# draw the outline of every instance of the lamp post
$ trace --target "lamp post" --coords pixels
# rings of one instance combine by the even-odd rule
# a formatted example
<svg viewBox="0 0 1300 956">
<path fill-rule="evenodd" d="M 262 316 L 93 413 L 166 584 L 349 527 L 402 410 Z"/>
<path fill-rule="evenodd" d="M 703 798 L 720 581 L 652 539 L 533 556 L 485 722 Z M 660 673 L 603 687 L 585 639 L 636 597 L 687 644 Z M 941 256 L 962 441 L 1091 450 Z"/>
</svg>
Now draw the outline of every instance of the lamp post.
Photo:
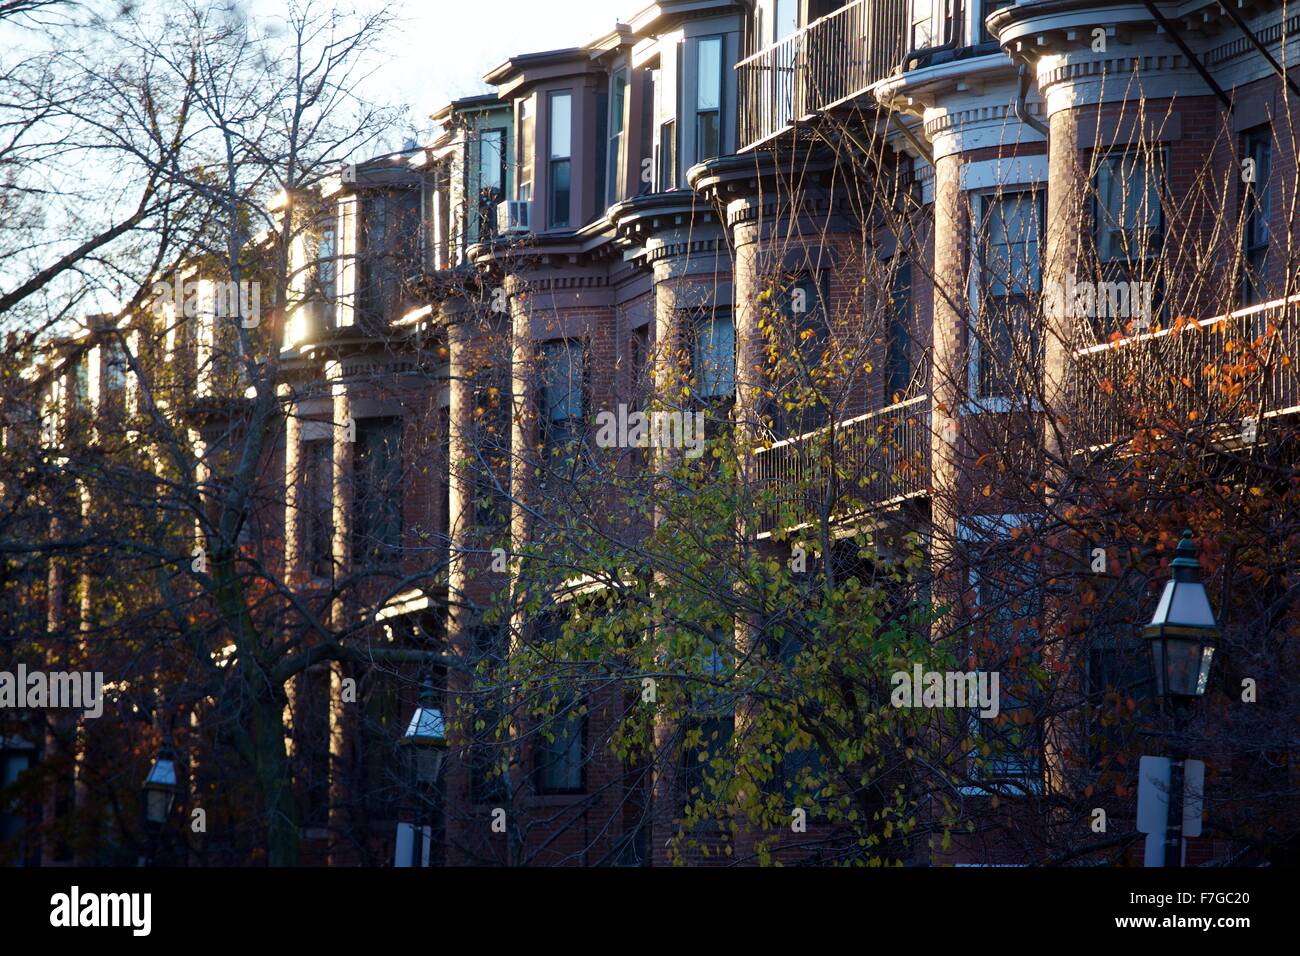
<svg viewBox="0 0 1300 956">
<path fill-rule="evenodd" d="M 150 829 L 155 850 L 162 828 L 169 818 L 180 790 L 175 753 L 168 738 L 159 750 L 142 785 L 145 819 Z M 155 854 L 150 852 L 149 859 Z"/>
<path fill-rule="evenodd" d="M 1181 732 L 1183 713 L 1188 702 L 1205 694 L 1218 636 L 1218 626 L 1201 578 L 1201 569 L 1190 529 L 1181 536 L 1172 565 L 1173 576 L 1166 584 L 1151 622 L 1142 631 L 1149 645 L 1156 695 L 1168 702 L 1174 722 L 1174 732 L 1171 744 L 1170 771 L 1165 849 L 1165 867 L 1179 868 L 1182 864 L 1182 839 L 1184 808 L 1184 765 L 1187 758 Z"/>
<path fill-rule="evenodd" d="M 432 797 L 443 762 L 447 746 L 443 711 L 434 705 L 434 694 L 431 682 L 426 682 L 423 686 L 419 703 L 399 744 L 406 753 L 413 791 Z M 423 858 L 425 825 L 419 822 L 422 815 L 416 810 L 410 866 L 419 866 Z"/>
</svg>

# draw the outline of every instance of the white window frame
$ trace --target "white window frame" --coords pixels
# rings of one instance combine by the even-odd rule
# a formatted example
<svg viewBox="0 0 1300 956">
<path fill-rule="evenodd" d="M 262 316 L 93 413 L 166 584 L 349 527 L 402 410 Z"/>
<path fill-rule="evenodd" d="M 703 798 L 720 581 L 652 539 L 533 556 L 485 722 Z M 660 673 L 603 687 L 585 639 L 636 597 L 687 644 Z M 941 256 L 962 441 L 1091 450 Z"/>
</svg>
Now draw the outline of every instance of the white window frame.
<svg viewBox="0 0 1300 956">
<path fill-rule="evenodd" d="M 981 242 L 982 212 L 979 208 L 984 197 L 998 193 L 1043 192 L 1044 212 L 1038 240 L 1041 258 L 1047 230 L 1046 212 L 1047 156 L 1034 156 L 982 161 L 964 165 L 961 170 L 961 187 L 966 193 L 971 210 L 969 240 L 972 253 L 968 269 L 967 362 L 967 386 L 969 398 L 961 405 L 960 414 L 1003 413 L 1019 410 L 1039 410 L 1035 400 L 1011 396 L 978 397 L 979 342 L 977 332 L 980 310 L 979 288 L 982 270 Z"/>
</svg>

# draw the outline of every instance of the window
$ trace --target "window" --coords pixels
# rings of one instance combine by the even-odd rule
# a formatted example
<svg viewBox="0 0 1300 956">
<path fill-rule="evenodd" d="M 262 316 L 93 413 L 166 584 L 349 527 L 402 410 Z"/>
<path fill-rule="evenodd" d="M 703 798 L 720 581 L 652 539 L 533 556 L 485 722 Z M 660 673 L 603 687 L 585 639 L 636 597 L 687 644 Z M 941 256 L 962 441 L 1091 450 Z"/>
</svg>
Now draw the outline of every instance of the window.
<svg viewBox="0 0 1300 956">
<path fill-rule="evenodd" d="M 319 295 L 327 302 L 334 302 L 336 295 L 336 273 L 337 245 L 335 228 L 329 227 L 321 231 L 315 264 L 317 288 Z"/>
<path fill-rule="evenodd" d="M 486 382 L 474 390 L 476 399 L 473 459 L 469 466 L 474 486 L 474 518 L 477 528 L 496 529 L 507 523 L 510 516 L 509 477 L 510 405 L 506 396 L 509 386 L 506 377 L 493 369 Z"/>
<path fill-rule="evenodd" d="M 582 343 L 574 340 L 561 340 L 544 343 L 541 348 L 541 383 L 540 409 L 543 444 L 552 449 L 561 449 L 572 445 L 580 439 L 585 411 L 583 388 L 584 366 Z"/>
<path fill-rule="evenodd" d="M 644 70 L 643 106 L 640 111 L 640 148 L 639 163 L 636 172 L 638 179 L 637 195 L 646 195 L 654 190 L 655 116 L 651 105 L 656 103 L 658 70 Z"/>
<path fill-rule="evenodd" d="M 676 122 L 673 118 L 660 126 L 659 145 L 659 191 L 670 191 L 677 188 L 677 145 Z"/>
<path fill-rule="evenodd" d="M 972 712 L 970 725 L 977 752 L 987 743 L 991 752 L 981 760 L 975 776 L 989 782 L 980 788 L 1015 794 L 1040 792 L 1042 771 L 1042 740 L 1037 713 L 1039 693 L 1033 670 L 1041 658 L 1038 647 L 1043 594 L 1037 566 L 1011 545 L 1010 530 L 1024 521 L 1020 515 L 989 516 L 959 525 L 959 537 L 965 541 L 970 559 L 969 581 L 974 602 L 971 612 L 974 637 L 980 650 L 976 658 L 978 670 L 999 672 L 999 718 L 981 718 Z M 1018 649 L 1028 647 L 1028 655 Z"/>
<path fill-rule="evenodd" d="M 475 668 L 475 687 L 479 695 L 476 713 L 482 724 L 481 728 L 475 721 L 468 759 L 470 801 L 477 804 L 494 803 L 505 799 L 506 787 L 498 768 L 506 746 L 504 739 L 500 736 L 502 716 L 509 711 L 503 692 L 504 683 L 497 674 L 508 653 L 508 632 L 504 627 L 480 622 L 470 628 L 470 638 Z"/>
<path fill-rule="evenodd" d="M 776 42 L 797 32 L 800 25 L 799 0 L 775 0 L 775 14 L 773 20 L 773 32 L 770 42 Z"/>
<path fill-rule="evenodd" d="M 653 391 L 653 370 L 651 366 L 651 353 L 649 337 L 650 325 L 646 323 L 632 330 L 630 338 L 630 357 L 631 393 L 639 401 Z"/>
<path fill-rule="evenodd" d="M 696 742 L 688 745 L 684 739 L 681 750 L 682 786 L 685 803 L 689 805 L 701 799 L 718 799 L 726 785 L 725 772 L 720 773 L 711 765 L 713 761 L 725 755 L 735 732 L 735 719 L 731 699 L 719 685 L 728 682 L 732 668 L 727 665 L 731 647 L 726 627 L 714 627 L 712 640 L 704 642 L 700 650 L 699 680 L 689 682 L 687 688 L 691 698 L 689 713 L 683 724 L 683 733 Z"/>
<path fill-rule="evenodd" d="M 1159 307 L 1162 294 L 1157 257 L 1162 247 L 1165 228 L 1162 209 L 1164 155 L 1162 150 L 1140 148 L 1109 153 L 1100 160 L 1096 177 L 1094 207 L 1095 237 L 1100 276 L 1104 282 L 1130 284 L 1130 303 L 1136 294 L 1152 314 L 1141 317 L 1152 318 Z M 1126 332 L 1132 319 L 1137 318 L 1133 305 L 1126 310 L 1118 302 L 1103 309 L 1098 305 L 1092 329 L 1100 342 L 1113 331 Z"/>
<path fill-rule="evenodd" d="M 518 192 L 518 199 L 522 201 L 531 201 L 535 158 L 535 119 L 533 111 L 533 102 L 531 97 L 520 101 L 518 135 L 520 170 Z"/>
<path fill-rule="evenodd" d="M 362 207 L 364 265 L 362 276 L 361 319 L 382 330 L 388 320 L 401 313 L 406 279 L 410 275 L 418 256 L 420 225 L 420 196 L 413 190 L 392 190 L 367 196 Z"/>
<path fill-rule="evenodd" d="M 400 420 L 395 418 L 360 419 L 357 423 L 354 457 L 353 556 L 360 567 L 390 562 L 397 557 L 401 543 L 402 501 L 402 468 L 400 442 Z"/>
<path fill-rule="evenodd" d="M 537 789 L 542 793 L 575 793 L 583 790 L 583 773 L 586 720 L 583 713 L 584 701 L 579 693 L 551 691 L 542 703 L 548 709 L 538 726 L 535 756 Z M 534 641 L 538 644 L 553 644 L 561 639 L 566 618 L 565 611 L 553 608 L 544 612 L 536 622 Z"/>
<path fill-rule="evenodd" d="M 607 189 L 606 205 L 612 205 L 620 201 L 626 193 L 623 182 L 625 129 L 629 83 L 627 68 L 615 70 L 611 83 L 608 136 L 606 185 Z"/>
<path fill-rule="evenodd" d="M 895 263 L 893 281 L 891 285 L 889 319 L 890 323 L 885 367 L 886 377 L 886 403 L 890 404 L 908 398 L 913 382 L 914 366 L 912 333 L 911 264 L 901 257 Z"/>
<path fill-rule="evenodd" d="M 777 311 L 782 318 L 781 327 L 789 331 L 785 346 L 798 351 L 797 358 L 792 358 L 786 363 L 784 380 L 777 383 L 781 391 L 797 390 L 796 408 L 785 409 L 785 399 L 778 399 L 769 406 L 778 438 L 782 439 L 805 433 L 825 425 L 830 420 L 825 403 L 815 397 L 816 387 L 824 370 L 824 360 L 830 337 L 830 319 L 827 280 L 827 274 L 823 272 L 816 276 L 806 273 L 780 278 L 776 303 Z"/>
<path fill-rule="evenodd" d="M 1253 182 L 1243 183 L 1243 211 L 1244 215 L 1242 305 L 1252 305 L 1267 300 L 1268 294 L 1264 272 L 1270 240 L 1269 220 L 1272 206 L 1271 173 L 1271 129 L 1266 125 L 1247 130 L 1242 139 L 1242 159 L 1252 166 Z"/>
<path fill-rule="evenodd" d="M 695 390 L 697 396 L 705 399 L 728 398 L 735 395 L 735 335 L 733 318 L 728 314 L 706 313 L 695 320 L 693 332 L 693 369 L 696 381 Z"/>
<path fill-rule="evenodd" d="M 696 77 L 697 90 L 696 103 L 696 162 L 702 162 L 716 157 L 722 153 L 721 133 L 722 129 L 721 118 L 723 87 L 722 59 L 723 55 L 723 37 L 709 37 L 697 40 Z"/>
<path fill-rule="evenodd" d="M 89 368 L 89 355 L 86 351 L 77 357 L 73 369 L 72 381 L 73 387 L 73 401 L 74 407 L 88 407 L 90 399 Z"/>
<path fill-rule="evenodd" d="M 555 704 L 554 713 L 544 718 L 538 738 L 537 755 L 537 785 L 540 792 L 550 794 L 577 793 L 583 790 L 583 767 L 585 728 L 585 716 L 581 713 L 582 699 L 576 694 L 559 699 Z"/>
<path fill-rule="evenodd" d="M 481 131 L 478 142 L 478 183 L 481 196 L 489 196 L 494 197 L 492 201 L 499 201 L 504 186 L 505 131 L 500 129 Z"/>
<path fill-rule="evenodd" d="M 107 393 L 111 395 L 125 391 L 129 367 L 124 345 L 119 339 L 113 338 L 104 345 L 104 386 Z"/>
<path fill-rule="evenodd" d="M 302 528 L 302 564 L 310 575 L 322 578 L 330 578 L 333 568 L 332 554 L 333 522 L 332 440 L 325 439 L 304 441 L 301 448 L 300 524 Z"/>
<path fill-rule="evenodd" d="M 981 43 L 991 43 L 996 42 L 996 38 L 987 30 L 986 21 L 988 16 L 999 9 L 1012 5 L 1015 0 L 982 0 L 979 16 L 979 35 Z"/>
<path fill-rule="evenodd" d="M 911 0 L 911 10 L 910 45 L 913 50 L 922 50 L 934 45 L 936 41 L 933 25 L 933 0 Z"/>
<path fill-rule="evenodd" d="M 550 228 L 562 228 L 570 226 L 571 215 L 572 94 L 566 93 L 552 93 L 549 99 L 549 133 L 548 137 L 549 159 L 549 203 L 548 214 Z"/>
<path fill-rule="evenodd" d="M 30 766 L 35 747 L 17 736 L 0 738 L 0 791 L 15 792 L 19 779 Z M 26 821 L 21 803 L 16 799 L 12 802 L 0 803 L 0 842 L 11 843 L 18 851 L 13 860 L 21 864 L 26 847 L 23 839 Z"/>
<path fill-rule="evenodd" d="M 1041 286 L 1040 236 L 1043 215 L 1041 191 L 980 197 L 980 232 L 976 245 L 981 251 L 977 300 L 977 320 L 970 341 L 974 370 L 974 391 L 977 398 L 1006 397 L 1019 393 L 1016 374 L 1028 360 L 1031 371 L 1037 367 L 1039 332 L 1030 310 L 1030 298 Z"/>
<path fill-rule="evenodd" d="M 1108 155 L 1100 161 L 1097 175 L 1095 212 L 1098 256 L 1103 263 L 1127 263 L 1159 253 L 1163 237 L 1163 218 L 1161 204 L 1163 169 L 1163 153 L 1144 150 L 1129 150 Z"/>
</svg>

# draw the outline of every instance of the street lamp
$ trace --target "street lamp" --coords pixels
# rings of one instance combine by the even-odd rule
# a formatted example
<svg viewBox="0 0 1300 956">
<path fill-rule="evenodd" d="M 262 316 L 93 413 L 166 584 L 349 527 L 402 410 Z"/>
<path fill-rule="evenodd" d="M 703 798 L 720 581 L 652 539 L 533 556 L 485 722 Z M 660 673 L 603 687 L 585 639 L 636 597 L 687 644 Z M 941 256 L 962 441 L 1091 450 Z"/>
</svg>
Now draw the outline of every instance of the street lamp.
<svg viewBox="0 0 1300 956">
<path fill-rule="evenodd" d="M 1173 719 L 1169 766 L 1169 780 L 1163 865 L 1172 869 L 1182 867 L 1185 769 L 1188 756 L 1181 736 L 1185 705 L 1191 700 L 1203 696 L 1206 690 L 1218 635 L 1218 627 L 1201 576 L 1201 569 L 1190 530 L 1184 530 L 1171 565 L 1174 576 L 1166 583 L 1153 618 L 1142 632 L 1149 644 L 1156 695 L 1168 701 Z"/>
<path fill-rule="evenodd" d="M 447 747 L 443 710 L 433 705 L 434 694 L 431 682 L 426 682 L 423 686 L 419 703 L 399 744 L 406 752 L 414 790 L 432 798 Z M 417 793 L 417 803 L 412 812 L 416 822 L 399 822 L 398 827 L 395 860 L 397 866 L 421 866 L 432 844 L 433 821 L 424 824 L 418 802 L 422 797 Z"/>
<path fill-rule="evenodd" d="M 174 751 L 169 743 L 165 743 L 160 749 L 151 766 L 142 787 L 145 798 L 145 811 L 146 819 L 150 824 L 160 827 L 167 821 L 180 790 L 178 782 L 177 767 Z"/>
<path fill-rule="evenodd" d="M 442 764 L 447 746 L 444 717 L 441 709 L 433 705 L 433 689 L 427 682 L 421 694 L 420 704 L 414 712 L 400 743 L 408 752 L 415 780 L 418 785 L 429 786 L 435 783 Z"/>
<path fill-rule="evenodd" d="M 1197 559 L 1191 530 L 1183 532 L 1172 563 L 1173 577 L 1166 584 L 1153 618 L 1142 632 L 1149 643 L 1156 695 L 1174 700 L 1201 697 L 1205 693 L 1218 635 L 1218 627 L 1201 576 L 1201 567 Z"/>
</svg>

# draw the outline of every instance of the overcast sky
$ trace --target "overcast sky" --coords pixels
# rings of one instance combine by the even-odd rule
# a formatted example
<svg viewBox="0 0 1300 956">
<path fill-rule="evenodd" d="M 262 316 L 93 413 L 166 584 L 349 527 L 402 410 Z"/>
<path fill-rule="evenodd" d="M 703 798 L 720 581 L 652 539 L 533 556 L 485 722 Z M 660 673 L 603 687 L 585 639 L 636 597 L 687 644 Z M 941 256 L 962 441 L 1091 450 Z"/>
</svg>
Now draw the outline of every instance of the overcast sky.
<svg viewBox="0 0 1300 956">
<path fill-rule="evenodd" d="M 512 55 L 581 45 L 612 29 L 620 17 L 625 20 L 646 4 L 644 0 L 561 0 L 547 3 L 542 0 L 403 0 L 392 7 L 402 19 L 385 44 L 391 55 L 367 83 L 366 98 L 382 101 L 404 101 L 411 106 L 411 125 L 425 135 L 432 129 L 427 116 L 454 98 L 488 90 L 481 77 Z"/>
</svg>

